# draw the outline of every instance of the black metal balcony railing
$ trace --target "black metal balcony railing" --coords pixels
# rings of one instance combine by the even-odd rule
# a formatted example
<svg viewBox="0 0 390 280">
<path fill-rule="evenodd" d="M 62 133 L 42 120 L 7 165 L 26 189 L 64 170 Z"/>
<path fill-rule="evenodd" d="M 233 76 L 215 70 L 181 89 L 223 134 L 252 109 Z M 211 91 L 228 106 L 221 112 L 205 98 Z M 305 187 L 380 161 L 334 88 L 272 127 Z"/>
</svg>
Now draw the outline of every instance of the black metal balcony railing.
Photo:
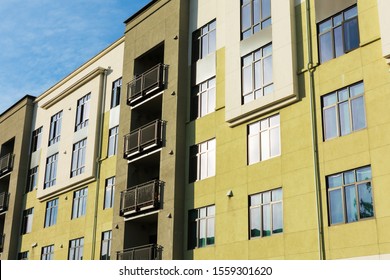
<svg viewBox="0 0 390 280">
<path fill-rule="evenodd" d="M 127 101 L 128 105 L 133 106 L 142 101 L 142 97 L 149 96 L 153 95 L 153 93 L 157 93 L 163 89 L 165 84 L 166 76 L 166 71 L 168 66 L 164 64 L 158 64 L 137 77 L 127 84 Z"/>
<path fill-rule="evenodd" d="M 136 186 L 121 192 L 120 216 L 135 214 L 141 211 L 158 208 L 160 204 L 160 198 L 161 188 L 164 183 L 158 180 L 155 180 Z"/>
<path fill-rule="evenodd" d="M 124 158 L 129 159 L 129 160 L 137 156 L 141 153 L 151 148 L 156 147 L 162 147 L 163 127 L 163 121 L 160 120 L 156 120 L 124 136 Z"/>
<path fill-rule="evenodd" d="M 152 244 L 148 245 L 137 247 L 132 248 L 117 252 L 117 260 L 160 260 L 162 259 L 162 255 L 163 247 L 159 245 L 155 244 Z"/>
<path fill-rule="evenodd" d="M 7 172 L 11 171 L 12 167 L 13 160 L 13 156 L 12 154 L 8 154 L 0 158 L 0 175 L 5 174 Z"/>
<path fill-rule="evenodd" d="M 6 210 L 7 208 L 8 197 L 8 193 L 7 192 L 3 192 L 1 193 L 0 194 L 0 212 L 2 212 Z"/>
</svg>

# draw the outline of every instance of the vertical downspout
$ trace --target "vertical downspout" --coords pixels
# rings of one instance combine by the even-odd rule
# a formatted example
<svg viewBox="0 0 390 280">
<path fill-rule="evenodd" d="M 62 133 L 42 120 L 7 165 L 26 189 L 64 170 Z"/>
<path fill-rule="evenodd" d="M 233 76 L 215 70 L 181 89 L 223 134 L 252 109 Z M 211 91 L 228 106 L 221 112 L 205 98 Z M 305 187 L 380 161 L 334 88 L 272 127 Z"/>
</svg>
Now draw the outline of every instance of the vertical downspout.
<svg viewBox="0 0 390 280">
<path fill-rule="evenodd" d="M 309 78 L 310 82 L 309 86 L 310 96 L 310 106 L 311 120 L 312 134 L 313 156 L 314 174 L 316 194 L 316 203 L 317 213 L 318 231 L 319 253 L 320 260 L 326 260 L 325 249 L 324 231 L 323 222 L 323 216 L 322 199 L 321 190 L 320 173 L 319 164 L 318 145 L 317 128 L 316 105 L 315 99 L 314 76 L 314 72 L 317 66 L 313 64 L 312 49 L 312 37 L 311 22 L 310 11 L 311 13 L 310 4 L 310 0 L 306 0 L 306 23 L 308 47 L 308 61 L 307 68 L 309 72 Z"/>
<path fill-rule="evenodd" d="M 96 191 L 95 200 L 94 219 L 93 224 L 92 241 L 91 260 L 95 260 L 96 243 L 96 239 L 98 208 L 98 204 L 100 185 L 100 178 L 101 160 L 102 148 L 101 150 L 102 145 L 104 118 L 104 110 L 106 94 L 106 89 L 108 69 L 105 69 L 104 72 L 102 90 L 101 88 L 102 98 L 100 112 L 98 112 L 99 119 L 99 123 L 98 140 L 98 154 L 96 160 L 96 172 L 95 170 L 96 178 Z"/>
</svg>

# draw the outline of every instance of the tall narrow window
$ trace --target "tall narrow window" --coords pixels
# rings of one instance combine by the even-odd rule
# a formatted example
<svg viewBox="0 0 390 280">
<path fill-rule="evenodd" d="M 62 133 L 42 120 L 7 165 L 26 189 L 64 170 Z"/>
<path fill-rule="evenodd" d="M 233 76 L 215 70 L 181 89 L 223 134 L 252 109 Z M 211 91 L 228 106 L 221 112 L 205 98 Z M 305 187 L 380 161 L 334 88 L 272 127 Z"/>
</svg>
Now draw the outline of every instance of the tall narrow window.
<svg viewBox="0 0 390 280">
<path fill-rule="evenodd" d="M 281 148 L 280 141 L 280 115 L 278 114 L 259 121 L 248 126 L 248 164 L 251 164 L 269 159 L 280 155 Z"/>
<path fill-rule="evenodd" d="M 120 78 L 113 82 L 111 98 L 111 104 L 110 108 L 113 108 L 119 105 L 120 103 L 120 98 L 122 83 L 122 78 Z"/>
<path fill-rule="evenodd" d="M 270 235 L 283 232 L 283 212 L 282 197 L 283 199 L 282 187 L 274 190 L 256 194 L 250 196 L 249 199 L 250 206 L 249 210 L 250 224 L 250 229 L 249 234 L 250 238 L 263 237 L 270 236 Z"/>
<path fill-rule="evenodd" d="M 190 182 L 193 182 L 197 180 L 201 180 L 210 177 L 215 176 L 216 162 L 216 142 L 215 138 L 210 140 L 190 147 L 190 168 L 189 172 L 190 176 Z"/>
<path fill-rule="evenodd" d="M 42 247 L 41 256 L 41 260 L 54 260 L 54 245 L 48 245 L 50 246 L 46 246 Z"/>
<path fill-rule="evenodd" d="M 111 231 L 106 231 L 102 233 L 101 254 L 100 259 L 103 260 L 110 260 L 111 243 L 112 235 L 112 231 L 110 230 Z"/>
<path fill-rule="evenodd" d="M 189 211 L 189 218 L 188 223 L 189 227 L 188 232 L 188 249 L 200 248 L 212 245 L 215 243 L 215 205 L 204 207 L 196 209 Z"/>
<path fill-rule="evenodd" d="M 112 208 L 114 203 L 115 185 L 115 177 L 111 177 L 107 179 L 106 178 L 105 187 L 105 192 L 104 205 L 104 209 L 111 208 Z"/>
<path fill-rule="evenodd" d="M 40 149 L 42 141 L 42 127 L 39 128 L 33 131 L 32 135 L 31 152 L 34 152 Z"/>
<path fill-rule="evenodd" d="M 85 215 L 86 213 L 86 206 L 87 202 L 88 188 L 84 188 L 74 192 L 73 201 L 72 215 L 72 219 L 78 218 Z"/>
<path fill-rule="evenodd" d="M 109 133 L 108 148 L 108 156 L 112 156 L 117 154 L 118 136 L 119 127 L 118 126 L 112 127 L 114 128 L 109 129 Z"/>
<path fill-rule="evenodd" d="M 85 139 L 78 142 L 73 145 L 72 163 L 71 170 L 71 177 L 77 176 L 78 175 L 84 173 L 85 169 L 85 165 L 86 147 L 87 139 Z"/>
<path fill-rule="evenodd" d="M 77 101 L 76 120 L 75 127 L 75 131 L 87 126 L 88 124 L 89 119 L 90 103 L 91 94 L 89 93 Z"/>
<path fill-rule="evenodd" d="M 326 95 L 322 97 L 323 122 L 324 134 L 324 138 L 325 140 L 349 134 L 354 131 L 362 129 L 366 127 L 366 120 L 364 96 L 364 86 L 363 82 L 360 82 L 351 86 L 343 88 L 339 90 Z"/>
<path fill-rule="evenodd" d="M 45 189 L 52 186 L 56 184 L 57 167 L 58 159 L 58 153 L 55 154 L 47 158 L 46 163 L 45 174 L 44 189 Z"/>
<path fill-rule="evenodd" d="M 193 57 L 193 62 L 194 62 L 205 57 L 209 54 L 215 52 L 216 48 L 216 20 L 213 20 L 199 29 L 193 32 L 193 45 L 192 49 Z"/>
<path fill-rule="evenodd" d="M 60 139 L 61 130 L 62 122 L 62 116 L 63 112 L 61 110 L 60 112 L 51 117 L 50 127 L 49 140 L 49 146 L 59 141 Z"/>
<path fill-rule="evenodd" d="M 58 208 L 58 198 L 47 202 L 46 206 L 45 223 L 44 227 L 49 227 L 55 225 L 57 220 Z"/>
<path fill-rule="evenodd" d="M 83 252 L 84 242 L 84 238 L 82 237 L 83 238 L 79 238 L 71 240 L 70 239 L 69 246 L 69 251 L 68 260 L 82 260 L 83 258 Z"/>
<path fill-rule="evenodd" d="M 245 39 L 264 28 L 271 25 L 271 0 L 241 0 L 241 29 L 242 39 Z"/>
<path fill-rule="evenodd" d="M 32 229 L 33 217 L 34 208 L 30 208 L 23 211 L 22 228 L 22 234 L 30 233 Z"/>
<path fill-rule="evenodd" d="M 34 190 L 36 188 L 37 184 L 38 170 L 38 166 L 31 168 L 28 172 L 28 176 L 26 192 L 30 192 Z"/>
<path fill-rule="evenodd" d="M 195 119 L 199 117 L 202 117 L 206 115 L 215 111 L 216 102 L 216 98 L 215 77 L 212 78 L 194 87 L 194 93 L 192 98 L 191 111 L 191 119 Z"/>
</svg>

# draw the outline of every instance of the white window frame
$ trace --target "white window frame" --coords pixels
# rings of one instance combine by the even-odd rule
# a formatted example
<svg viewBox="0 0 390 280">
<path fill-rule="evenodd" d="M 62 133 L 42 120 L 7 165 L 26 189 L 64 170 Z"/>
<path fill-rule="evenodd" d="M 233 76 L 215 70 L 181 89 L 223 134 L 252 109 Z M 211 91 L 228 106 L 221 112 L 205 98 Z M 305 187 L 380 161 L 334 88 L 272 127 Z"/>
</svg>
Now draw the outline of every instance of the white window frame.
<svg viewBox="0 0 390 280">
<path fill-rule="evenodd" d="M 48 157 L 46 161 L 45 176 L 44 189 L 48 188 L 55 185 L 56 183 L 56 176 L 57 172 L 58 158 L 59 154 L 57 153 Z"/>
<path fill-rule="evenodd" d="M 116 126 L 109 129 L 108 148 L 108 157 L 113 156 L 117 154 L 118 142 L 118 140 L 119 126 Z"/>
<path fill-rule="evenodd" d="M 107 178 L 105 181 L 105 192 L 103 209 L 113 208 L 114 203 L 115 189 L 115 181 L 116 179 L 114 175 L 113 177 Z"/>
<path fill-rule="evenodd" d="M 77 101 L 76 117 L 75 126 L 75 131 L 77 131 L 87 126 L 88 126 L 89 118 L 90 105 L 91 93 L 88 93 Z"/>
<path fill-rule="evenodd" d="M 82 260 L 83 258 L 83 257 L 84 238 L 85 237 L 83 237 L 75 239 L 69 241 L 69 253 L 68 260 Z"/>
<path fill-rule="evenodd" d="M 84 173 L 85 169 L 86 153 L 87 138 L 84 139 L 78 142 L 73 145 L 72 158 L 71 173 L 70 177 L 74 177 L 83 173 Z"/>
<path fill-rule="evenodd" d="M 60 111 L 51 117 L 50 128 L 49 138 L 49 142 L 48 146 L 52 146 L 51 145 L 56 143 L 59 142 L 61 134 L 62 120 L 63 111 Z"/>
<path fill-rule="evenodd" d="M 81 189 L 74 192 L 73 198 L 72 213 L 72 219 L 75 219 L 86 215 L 87 204 L 88 192 L 88 187 Z"/>
</svg>

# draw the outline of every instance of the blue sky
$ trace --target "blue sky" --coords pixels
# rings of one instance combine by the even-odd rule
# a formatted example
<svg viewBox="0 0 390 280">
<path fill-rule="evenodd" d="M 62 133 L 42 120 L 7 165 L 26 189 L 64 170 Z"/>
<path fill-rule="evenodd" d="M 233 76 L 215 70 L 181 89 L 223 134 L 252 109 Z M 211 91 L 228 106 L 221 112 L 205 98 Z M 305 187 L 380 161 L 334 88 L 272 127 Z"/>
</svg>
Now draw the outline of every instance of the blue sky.
<svg viewBox="0 0 390 280">
<path fill-rule="evenodd" d="M 0 0 L 0 114 L 26 94 L 37 96 L 53 85 L 123 35 L 125 27 L 123 23 L 130 16 L 147 4 L 151 0 Z"/>
</svg>

